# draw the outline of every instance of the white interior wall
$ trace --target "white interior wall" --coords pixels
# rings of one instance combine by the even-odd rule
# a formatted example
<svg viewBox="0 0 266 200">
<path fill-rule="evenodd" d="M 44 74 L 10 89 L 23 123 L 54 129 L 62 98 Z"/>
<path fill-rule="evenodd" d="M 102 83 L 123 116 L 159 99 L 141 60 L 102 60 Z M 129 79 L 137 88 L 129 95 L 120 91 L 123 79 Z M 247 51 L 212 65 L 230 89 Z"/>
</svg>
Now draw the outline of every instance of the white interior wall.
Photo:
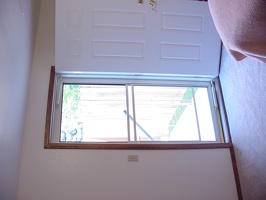
<svg viewBox="0 0 266 200">
<path fill-rule="evenodd" d="M 139 199 L 148 200 L 159 200 L 163 199 L 170 200 L 182 199 L 213 200 L 236 200 L 237 196 L 229 149 L 199 150 L 111 150 L 73 150 L 43 149 L 47 97 L 50 68 L 55 63 L 54 34 L 54 18 L 55 4 L 54 0 L 44 0 L 42 4 L 34 58 L 31 74 L 25 126 L 20 174 L 18 200 L 71 200 L 75 199 L 80 200 L 120 200 L 124 199 L 131 200 Z M 139 162 L 127 162 L 127 155 L 134 154 L 139 155 Z"/>
<path fill-rule="evenodd" d="M 21 150 L 25 115 L 28 86 L 30 70 L 31 66 L 38 19 L 41 0 L 23 0 L 22 7 L 22 11 L 18 1 L 2 0 L 0 2 L 0 89 L 1 93 L 0 104 L 0 200 L 15 200 L 17 196 Z"/>
</svg>

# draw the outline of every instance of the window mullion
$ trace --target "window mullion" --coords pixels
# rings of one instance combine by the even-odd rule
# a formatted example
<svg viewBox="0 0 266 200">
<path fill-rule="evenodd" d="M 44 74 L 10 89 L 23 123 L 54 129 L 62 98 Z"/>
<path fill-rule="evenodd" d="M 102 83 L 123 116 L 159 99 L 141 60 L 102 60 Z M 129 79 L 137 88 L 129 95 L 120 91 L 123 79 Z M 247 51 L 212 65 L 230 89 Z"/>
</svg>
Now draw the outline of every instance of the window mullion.
<svg viewBox="0 0 266 200">
<path fill-rule="evenodd" d="M 128 89 L 129 85 L 127 84 L 125 85 L 126 93 L 126 101 L 127 113 L 129 113 L 129 94 Z M 128 138 L 128 142 L 130 142 L 130 123 L 129 114 L 126 114 L 127 118 L 127 128 Z"/>
<path fill-rule="evenodd" d="M 199 141 L 201 141 L 201 135 L 200 131 L 199 122 L 198 116 L 197 107 L 196 103 L 195 98 L 194 88 L 191 88 L 192 92 L 192 96 L 194 105 L 195 114 L 197 126 L 198 131 Z"/>
<path fill-rule="evenodd" d="M 131 84 L 132 96 L 132 106 L 133 118 L 134 132 L 134 140 L 136 143 L 137 139 L 137 135 L 136 124 L 136 120 L 135 105 L 135 101 L 134 90 L 134 86 L 135 85 Z"/>
</svg>

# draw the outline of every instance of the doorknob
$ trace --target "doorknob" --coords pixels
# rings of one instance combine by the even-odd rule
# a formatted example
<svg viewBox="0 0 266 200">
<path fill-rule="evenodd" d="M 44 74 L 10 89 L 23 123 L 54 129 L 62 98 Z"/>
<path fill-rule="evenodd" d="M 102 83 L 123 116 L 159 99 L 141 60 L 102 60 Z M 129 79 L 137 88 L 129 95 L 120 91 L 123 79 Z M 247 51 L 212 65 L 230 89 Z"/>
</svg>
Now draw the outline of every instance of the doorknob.
<svg viewBox="0 0 266 200">
<path fill-rule="evenodd" d="M 154 10 L 156 5 L 156 1 L 154 0 L 149 0 L 149 4 L 152 6 L 152 10 Z M 138 4 L 140 5 L 144 3 L 144 1 L 142 0 L 138 0 Z"/>
<path fill-rule="evenodd" d="M 149 3 L 152 7 L 152 10 L 154 10 L 156 2 L 154 0 L 150 0 Z"/>
</svg>

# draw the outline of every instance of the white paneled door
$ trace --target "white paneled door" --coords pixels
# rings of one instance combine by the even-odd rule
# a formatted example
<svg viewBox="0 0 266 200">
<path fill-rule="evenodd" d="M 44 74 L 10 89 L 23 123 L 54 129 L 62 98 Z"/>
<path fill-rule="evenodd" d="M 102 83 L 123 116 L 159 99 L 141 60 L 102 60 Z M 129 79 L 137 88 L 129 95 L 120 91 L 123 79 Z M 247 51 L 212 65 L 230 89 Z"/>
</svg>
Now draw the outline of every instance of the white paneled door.
<svg viewBox="0 0 266 200">
<path fill-rule="evenodd" d="M 206 2 L 177 0 L 156 0 L 154 6 L 151 6 L 149 0 L 143 0 L 143 4 L 139 4 L 137 0 L 56 0 L 56 70 L 61 71 L 110 72 L 135 73 L 170 74 L 196 76 L 204 76 L 213 77 L 218 75 L 220 50 L 221 42 L 215 28 Z"/>
</svg>

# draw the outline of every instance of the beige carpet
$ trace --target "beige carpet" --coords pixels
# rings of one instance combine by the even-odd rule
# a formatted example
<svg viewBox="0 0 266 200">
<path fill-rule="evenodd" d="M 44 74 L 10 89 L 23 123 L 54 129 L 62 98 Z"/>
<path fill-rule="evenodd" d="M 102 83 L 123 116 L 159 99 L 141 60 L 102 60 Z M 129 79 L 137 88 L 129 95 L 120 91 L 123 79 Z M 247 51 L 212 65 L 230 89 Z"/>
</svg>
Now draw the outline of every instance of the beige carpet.
<svg viewBox="0 0 266 200">
<path fill-rule="evenodd" d="M 262 63 L 258 61 L 248 58 L 238 62 L 232 59 L 225 49 L 223 49 L 220 77 L 223 93 L 226 108 L 232 140 L 234 144 L 239 173 L 242 192 L 244 200 L 266 200 L 266 63 Z"/>
</svg>

